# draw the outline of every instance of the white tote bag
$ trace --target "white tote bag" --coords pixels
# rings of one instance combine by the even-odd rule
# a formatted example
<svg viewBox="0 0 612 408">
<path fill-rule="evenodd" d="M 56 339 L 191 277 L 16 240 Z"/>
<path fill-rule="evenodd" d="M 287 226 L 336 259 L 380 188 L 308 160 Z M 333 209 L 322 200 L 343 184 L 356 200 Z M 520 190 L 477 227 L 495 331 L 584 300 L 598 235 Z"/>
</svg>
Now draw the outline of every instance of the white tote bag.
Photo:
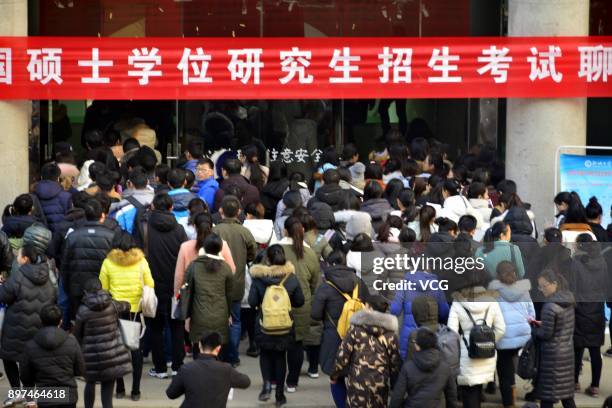
<svg viewBox="0 0 612 408">
<path fill-rule="evenodd" d="M 142 294 L 139 307 L 142 313 L 145 317 L 154 318 L 156 314 L 158 304 L 158 300 L 154 288 L 145 285 L 143 276 L 142 263 L 140 269 L 140 274 L 142 289 Z"/>
</svg>

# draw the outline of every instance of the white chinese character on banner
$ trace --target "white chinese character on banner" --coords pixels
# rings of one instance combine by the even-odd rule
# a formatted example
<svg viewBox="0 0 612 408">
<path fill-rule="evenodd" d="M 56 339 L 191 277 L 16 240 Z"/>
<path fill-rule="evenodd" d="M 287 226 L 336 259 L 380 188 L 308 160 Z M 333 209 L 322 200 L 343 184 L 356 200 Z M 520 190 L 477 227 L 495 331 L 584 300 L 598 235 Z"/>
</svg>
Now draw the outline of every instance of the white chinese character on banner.
<svg viewBox="0 0 612 408">
<path fill-rule="evenodd" d="M 383 62 L 378 66 L 378 70 L 383 74 L 380 78 L 380 83 L 388 83 L 390 79 L 390 72 L 393 67 L 393 74 L 392 83 L 411 83 L 411 63 L 413 50 L 410 48 L 395 48 L 383 47 L 383 53 L 378 55 L 378 58 Z"/>
<path fill-rule="evenodd" d="M 550 76 L 557 83 L 562 82 L 563 74 L 556 71 L 555 60 L 556 57 L 561 57 L 562 53 L 560 47 L 556 46 L 549 46 L 548 52 L 538 52 L 537 47 L 531 47 L 532 56 L 526 58 L 531 65 L 531 69 L 529 79 L 534 82 L 536 78 L 540 80 Z"/>
<path fill-rule="evenodd" d="M 292 80 L 297 73 L 299 83 L 304 84 L 308 84 L 313 83 L 314 77 L 310 74 L 306 76 L 305 69 L 310 66 L 310 60 L 312 57 L 312 51 L 300 51 L 298 47 L 292 47 L 291 51 L 280 51 L 281 68 L 282 72 L 288 73 L 285 77 L 278 79 L 282 84 L 286 84 Z"/>
<path fill-rule="evenodd" d="M 343 47 L 343 51 L 336 49 L 334 51 L 333 56 L 329 66 L 331 68 L 338 73 L 342 73 L 342 77 L 329 77 L 329 83 L 363 83 L 363 77 L 351 77 L 351 72 L 355 72 L 359 71 L 359 67 L 356 65 L 351 65 L 352 62 L 357 62 L 361 61 L 361 56 L 350 56 L 350 47 Z"/>
<path fill-rule="evenodd" d="M 478 74 L 481 75 L 490 71 L 495 83 L 506 83 L 508 70 L 512 61 L 512 57 L 508 56 L 509 49 L 505 47 L 499 50 L 496 46 L 491 46 L 490 48 L 482 50 L 482 56 L 478 56 L 478 62 L 487 64 L 477 70 Z"/>
<path fill-rule="evenodd" d="M 30 56 L 30 60 L 27 66 L 27 69 L 30 75 L 30 81 L 39 81 L 44 85 L 48 83 L 52 80 L 59 84 L 63 84 L 63 80 L 61 77 L 61 58 L 62 48 L 43 48 L 41 49 L 28 49 L 26 53 Z"/>
<path fill-rule="evenodd" d="M 317 163 L 319 162 L 322 154 L 322 150 L 318 149 L 315 149 L 311 154 L 311 156 L 314 156 L 314 162 Z"/>
<path fill-rule="evenodd" d="M 428 82 L 435 83 L 457 83 L 462 81 L 461 76 L 450 76 L 450 72 L 458 71 L 458 65 L 453 65 L 449 62 L 455 62 L 460 60 L 459 55 L 449 55 L 449 47 L 444 46 L 441 51 L 438 49 L 434 49 L 431 57 L 427 65 L 433 70 L 441 73 L 441 76 L 435 77 L 428 77 Z"/>
<path fill-rule="evenodd" d="M 191 83 L 212 83 L 213 81 L 211 77 L 207 77 L 207 73 L 209 65 L 212 60 L 212 55 L 205 54 L 202 47 L 198 47 L 195 54 L 191 54 L 191 48 L 184 48 L 183 55 L 177 67 L 178 69 L 182 71 L 183 77 L 183 84 L 187 85 Z"/>
<path fill-rule="evenodd" d="M 276 161 L 279 153 L 274 147 L 270 152 L 270 160 L 274 162 Z"/>
<path fill-rule="evenodd" d="M 309 156 L 307 150 L 305 149 L 299 148 L 301 149 L 296 150 L 295 153 L 296 162 L 299 163 L 306 163 L 306 159 Z"/>
<path fill-rule="evenodd" d="M 81 83 L 96 83 L 101 84 L 110 83 L 110 77 L 100 77 L 100 67 L 110 67 L 114 64 L 112 60 L 99 60 L 99 48 L 92 48 L 92 60 L 78 60 L 78 66 L 91 67 L 92 72 L 91 77 L 87 77 L 81 78 Z"/>
<path fill-rule="evenodd" d="M 154 68 L 162 63 L 162 59 L 160 55 L 157 55 L 159 51 L 158 49 L 154 47 L 150 49 L 144 47 L 140 49 L 136 48 L 132 50 L 132 55 L 128 57 L 128 64 L 137 69 L 135 70 L 128 71 L 128 76 L 139 77 L 139 85 L 148 85 L 150 77 L 162 77 L 162 70 L 154 70 Z"/>
<path fill-rule="evenodd" d="M 584 46 L 578 47 L 580 54 L 580 70 L 578 74 L 580 78 L 586 77 L 588 82 L 597 82 L 602 77 L 603 82 L 607 82 L 608 76 L 612 76 L 612 47 L 604 47 L 602 44 L 597 46 Z"/>
<path fill-rule="evenodd" d="M 0 48 L 0 84 L 2 83 L 10 85 L 12 82 L 12 72 L 11 74 L 12 60 L 11 56 L 13 51 L 9 48 Z"/>
<path fill-rule="evenodd" d="M 234 81 L 239 78 L 243 84 L 247 84 L 253 75 L 253 84 L 260 84 L 260 70 L 264 67 L 264 63 L 259 60 L 263 52 L 263 49 L 229 49 L 228 54 L 232 57 L 227 69 L 231 72 L 231 80 Z"/>
<path fill-rule="evenodd" d="M 282 161 L 285 163 L 291 163 L 291 157 L 293 153 L 289 148 L 285 148 L 281 153 Z"/>
</svg>

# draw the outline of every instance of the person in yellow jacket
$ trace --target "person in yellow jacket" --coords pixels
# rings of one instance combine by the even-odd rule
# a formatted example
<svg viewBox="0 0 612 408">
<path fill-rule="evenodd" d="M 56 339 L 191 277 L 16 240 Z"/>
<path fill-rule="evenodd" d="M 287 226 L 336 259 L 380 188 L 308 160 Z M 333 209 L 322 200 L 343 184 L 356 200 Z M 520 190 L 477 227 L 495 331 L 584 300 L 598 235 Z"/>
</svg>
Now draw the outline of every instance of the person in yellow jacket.
<svg viewBox="0 0 612 408">
<path fill-rule="evenodd" d="M 112 248 L 103 262 L 99 278 L 102 284 L 103 289 L 109 291 L 114 300 L 129 302 L 131 306 L 130 313 L 121 314 L 120 318 L 140 321 L 140 303 L 142 295 L 142 285 L 154 288 L 154 281 L 148 263 L 142 250 L 138 247 L 130 234 L 122 232 L 113 239 Z M 133 369 L 132 374 L 133 378 L 132 383 L 131 399 L 137 402 L 140 398 L 140 382 L 142 374 L 143 362 L 142 350 L 131 351 Z M 117 398 L 125 398 L 125 383 L 121 377 L 117 382 Z"/>
</svg>

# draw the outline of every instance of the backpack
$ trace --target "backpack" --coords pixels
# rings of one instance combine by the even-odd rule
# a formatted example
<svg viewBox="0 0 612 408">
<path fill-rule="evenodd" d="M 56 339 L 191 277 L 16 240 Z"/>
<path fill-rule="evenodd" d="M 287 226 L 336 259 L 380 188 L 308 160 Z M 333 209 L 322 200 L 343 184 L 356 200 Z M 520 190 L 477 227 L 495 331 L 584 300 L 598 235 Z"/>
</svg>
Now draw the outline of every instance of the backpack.
<svg viewBox="0 0 612 408">
<path fill-rule="evenodd" d="M 279 284 L 271 285 L 266 288 L 261 307 L 262 313 L 262 318 L 260 322 L 261 328 L 263 333 L 269 335 L 282 335 L 289 334 L 293 326 L 293 321 L 291 315 L 291 304 L 289 296 L 284 284 L 290 275 L 288 273 L 280 282 Z"/>
<path fill-rule="evenodd" d="M 468 351 L 468 356 L 473 359 L 484 359 L 495 357 L 496 347 L 495 332 L 493 328 L 487 324 L 486 320 L 488 315 L 489 307 L 485 312 L 484 318 L 476 322 L 469 311 L 462 306 L 465 311 L 472 322 L 473 326 L 470 332 L 469 339 L 469 345 L 463 334 L 462 338 Z"/>
<path fill-rule="evenodd" d="M 150 214 L 150 205 L 144 205 L 134 197 L 130 196 L 126 197 L 126 199 L 129 203 L 133 205 L 136 210 L 136 214 L 134 218 L 132 230 L 132 234 L 143 250 L 146 256 L 148 256 L 148 221 Z"/>
<path fill-rule="evenodd" d="M 539 356 L 538 355 L 538 349 L 536 344 L 533 338 L 530 338 L 527 342 L 522 348 L 519 357 L 516 371 L 519 377 L 526 380 L 532 380 L 537 377 Z"/>
<path fill-rule="evenodd" d="M 459 375 L 460 359 L 460 354 L 461 350 L 460 345 L 460 337 L 457 333 L 450 329 L 445 325 L 439 324 L 437 332 L 438 340 L 438 347 L 449 366 L 453 375 Z"/>
<path fill-rule="evenodd" d="M 362 301 L 359 298 L 359 284 L 357 283 L 354 288 L 351 296 L 343 292 L 331 282 L 327 281 L 329 285 L 338 291 L 345 299 L 341 315 L 338 320 L 338 324 L 335 325 L 339 336 L 342 340 L 348 331 L 350 324 L 350 319 L 353 314 L 363 309 L 364 305 Z M 328 314 L 328 316 L 333 325 L 333 320 Z"/>
</svg>

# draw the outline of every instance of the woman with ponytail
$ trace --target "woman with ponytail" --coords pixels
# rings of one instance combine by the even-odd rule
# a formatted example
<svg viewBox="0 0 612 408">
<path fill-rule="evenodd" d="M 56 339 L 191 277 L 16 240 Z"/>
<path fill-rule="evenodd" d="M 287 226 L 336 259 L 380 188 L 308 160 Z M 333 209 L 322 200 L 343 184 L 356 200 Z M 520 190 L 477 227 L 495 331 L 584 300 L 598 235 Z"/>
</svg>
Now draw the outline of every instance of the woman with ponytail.
<svg viewBox="0 0 612 408">
<path fill-rule="evenodd" d="M 607 232 L 601 224 L 602 220 L 603 210 L 602 206 L 599 203 L 597 197 L 594 196 L 589 199 L 589 203 L 587 205 L 585 209 L 587 221 L 597 239 L 598 242 L 608 242 L 608 236 Z"/>
<path fill-rule="evenodd" d="M 431 236 L 431 234 L 437 232 L 437 225 L 435 224 L 436 212 L 432 206 L 426 205 L 421 208 L 419 215 L 417 219 L 407 224 L 407 226 L 415 231 L 417 241 L 427 242 Z"/>
<path fill-rule="evenodd" d="M 590 234 L 593 240 L 597 240 L 595 234 L 593 234 L 592 229 L 588 222 L 585 209 L 577 192 L 572 191 L 570 194 L 570 201 L 566 213 L 564 222 L 560 227 L 562 234 L 564 243 L 575 243 L 578 236 L 583 233 Z"/>
<path fill-rule="evenodd" d="M 5 232 L 9 239 L 22 239 L 26 229 L 36 221 L 32 213 L 34 204 L 30 194 L 21 194 L 15 198 L 13 203 L 6 206 L 2 215 L 2 231 Z"/>
<path fill-rule="evenodd" d="M 296 274 L 304 297 L 304 305 L 292 310 L 295 326 L 295 342 L 289 347 L 287 357 L 288 363 L 287 392 L 292 393 L 296 391 L 300 373 L 304 358 L 303 340 L 309 332 L 310 326 L 311 298 L 320 282 L 320 265 L 318 257 L 312 249 L 304 243 L 304 228 L 299 218 L 291 216 L 284 222 L 284 238 L 277 243 L 284 249 L 286 260 L 294 265 Z"/>
<path fill-rule="evenodd" d="M 268 167 L 264 166 L 259 163 L 259 153 L 257 148 L 253 143 L 242 148 L 240 158 L 243 164 L 241 174 L 251 182 L 251 184 L 258 188 L 260 192 L 267 182 L 269 171 Z"/>
<path fill-rule="evenodd" d="M 518 246 L 510 242 L 511 236 L 511 230 L 509 225 L 502 221 L 492 225 L 485 233 L 483 242 L 484 246 L 476 250 L 475 257 L 482 258 L 486 269 L 492 279 L 496 278 L 498 264 L 503 261 L 509 261 L 515 266 L 517 273 L 517 278 L 522 279 L 525 275 L 525 269 L 521 252 Z"/>
</svg>

